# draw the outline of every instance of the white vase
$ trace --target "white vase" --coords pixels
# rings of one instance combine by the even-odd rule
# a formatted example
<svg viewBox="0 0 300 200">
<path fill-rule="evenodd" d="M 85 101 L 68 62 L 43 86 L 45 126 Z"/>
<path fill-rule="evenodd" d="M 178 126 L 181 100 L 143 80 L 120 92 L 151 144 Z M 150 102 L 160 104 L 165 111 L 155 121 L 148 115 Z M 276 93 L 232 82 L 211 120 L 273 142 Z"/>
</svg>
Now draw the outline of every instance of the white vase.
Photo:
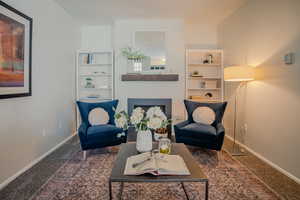
<svg viewBox="0 0 300 200">
<path fill-rule="evenodd" d="M 136 146 L 137 151 L 142 153 L 144 152 L 148 152 L 152 150 L 152 134 L 150 130 L 146 130 L 148 131 L 138 131 L 137 135 Z"/>
<path fill-rule="evenodd" d="M 141 73 L 142 71 L 142 60 L 138 59 L 128 59 L 127 62 L 127 73 L 130 74 L 134 74 Z"/>
</svg>

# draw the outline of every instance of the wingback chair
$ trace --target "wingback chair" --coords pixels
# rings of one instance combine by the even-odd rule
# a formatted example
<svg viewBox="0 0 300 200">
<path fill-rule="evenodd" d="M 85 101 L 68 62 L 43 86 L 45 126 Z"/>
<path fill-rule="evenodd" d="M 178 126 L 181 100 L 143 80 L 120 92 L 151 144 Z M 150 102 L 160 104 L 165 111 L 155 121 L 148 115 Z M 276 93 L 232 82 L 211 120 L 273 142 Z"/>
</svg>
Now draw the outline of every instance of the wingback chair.
<svg viewBox="0 0 300 200">
<path fill-rule="evenodd" d="M 86 150 L 104 147 L 118 145 L 124 142 L 126 142 L 127 132 L 122 129 L 115 126 L 114 118 L 115 112 L 115 108 L 116 110 L 118 104 L 118 100 L 114 100 L 110 101 L 94 103 L 91 103 L 76 101 L 80 112 L 82 122 L 78 130 L 78 133 L 82 150 L 83 150 L 83 156 L 86 160 Z M 92 125 L 89 120 L 89 115 L 91 111 L 96 108 L 101 108 L 105 110 L 109 116 L 109 120 L 106 124 Z M 119 136 L 123 133 L 123 136 Z"/>
<path fill-rule="evenodd" d="M 222 119 L 228 102 L 220 103 L 203 103 L 184 100 L 184 102 L 188 115 L 188 119 L 185 121 L 175 125 L 174 128 L 177 143 L 183 143 L 188 145 L 197 146 L 209 149 L 220 151 L 222 147 L 224 139 L 225 130 L 222 124 Z M 214 111 L 215 115 L 215 119 L 211 125 L 207 124 L 199 123 L 195 122 L 193 118 L 193 112 L 199 107 L 208 107 Z"/>
</svg>

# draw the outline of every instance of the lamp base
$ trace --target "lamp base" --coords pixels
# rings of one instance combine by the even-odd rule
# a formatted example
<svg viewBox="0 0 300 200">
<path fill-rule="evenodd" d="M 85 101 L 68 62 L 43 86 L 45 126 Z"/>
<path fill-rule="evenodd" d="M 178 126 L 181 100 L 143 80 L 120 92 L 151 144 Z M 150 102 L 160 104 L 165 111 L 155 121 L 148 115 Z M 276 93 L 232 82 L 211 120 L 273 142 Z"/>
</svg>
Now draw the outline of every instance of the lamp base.
<svg viewBox="0 0 300 200">
<path fill-rule="evenodd" d="M 241 148 L 237 145 L 233 145 L 233 148 L 228 152 L 233 156 L 246 156 L 247 155 L 244 149 Z"/>
</svg>

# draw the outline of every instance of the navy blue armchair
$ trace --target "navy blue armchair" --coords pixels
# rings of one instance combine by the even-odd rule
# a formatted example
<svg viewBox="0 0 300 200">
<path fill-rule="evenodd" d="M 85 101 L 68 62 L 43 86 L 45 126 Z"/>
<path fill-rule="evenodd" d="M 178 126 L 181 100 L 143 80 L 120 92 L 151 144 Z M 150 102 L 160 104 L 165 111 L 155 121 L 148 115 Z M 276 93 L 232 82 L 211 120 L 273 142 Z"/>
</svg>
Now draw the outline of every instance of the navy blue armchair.
<svg viewBox="0 0 300 200">
<path fill-rule="evenodd" d="M 82 150 L 84 151 L 84 160 L 86 156 L 86 150 L 104 147 L 118 145 L 124 142 L 126 142 L 127 132 L 122 129 L 115 126 L 114 117 L 116 108 L 118 104 L 118 100 L 114 100 L 112 101 L 93 103 L 82 102 L 78 101 L 77 103 L 81 116 L 82 122 L 78 130 L 78 133 Z M 89 121 L 89 114 L 91 110 L 96 108 L 102 108 L 107 112 L 109 116 L 109 120 L 107 124 L 104 124 L 92 126 Z M 123 133 L 122 137 L 120 135 Z"/>
<path fill-rule="evenodd" d="M 197 146 L 209 149 L 220 151 L 222 147 L 224 139 L 225 134 L 225 130 L 222 124 L 222 119 L 228 102 L 220 103 L 205 103 L 195 102 L 186 100 L 184 101 L 188 115 L 188 119 L 185 121 L 175 125 L 174 128 L 177 143 L 183 143 L 188 145 Z M 208 107 L 212 109 L 215 113 L 215 121 L 210 125 L 200 123 L 196 123 L 193 119 L 193 114 L 194 110 L 199 107 Z"/>
</svg>

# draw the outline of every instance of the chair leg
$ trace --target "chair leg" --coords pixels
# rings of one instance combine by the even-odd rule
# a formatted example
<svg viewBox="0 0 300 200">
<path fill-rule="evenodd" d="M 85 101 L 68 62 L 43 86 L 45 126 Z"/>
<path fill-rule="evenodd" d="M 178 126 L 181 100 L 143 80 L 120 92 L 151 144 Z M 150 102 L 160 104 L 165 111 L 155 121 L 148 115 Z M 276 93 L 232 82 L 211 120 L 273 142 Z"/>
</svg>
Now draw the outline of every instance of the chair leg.
<svg viewBox="0 0 300 200">
<path fill-rule="evenodd" d="M 85 151 L 87 150 L 83 151 L 83 160 L 86 160 L 86 157 L 87 151 Z"/>
<path fill-rule="evenodd" d="M 217 156 L 218 162 L 221 162 L 222 160 L 222 151 L 220 150 L 221 151 L 217 151 Z"/>
</svg>

